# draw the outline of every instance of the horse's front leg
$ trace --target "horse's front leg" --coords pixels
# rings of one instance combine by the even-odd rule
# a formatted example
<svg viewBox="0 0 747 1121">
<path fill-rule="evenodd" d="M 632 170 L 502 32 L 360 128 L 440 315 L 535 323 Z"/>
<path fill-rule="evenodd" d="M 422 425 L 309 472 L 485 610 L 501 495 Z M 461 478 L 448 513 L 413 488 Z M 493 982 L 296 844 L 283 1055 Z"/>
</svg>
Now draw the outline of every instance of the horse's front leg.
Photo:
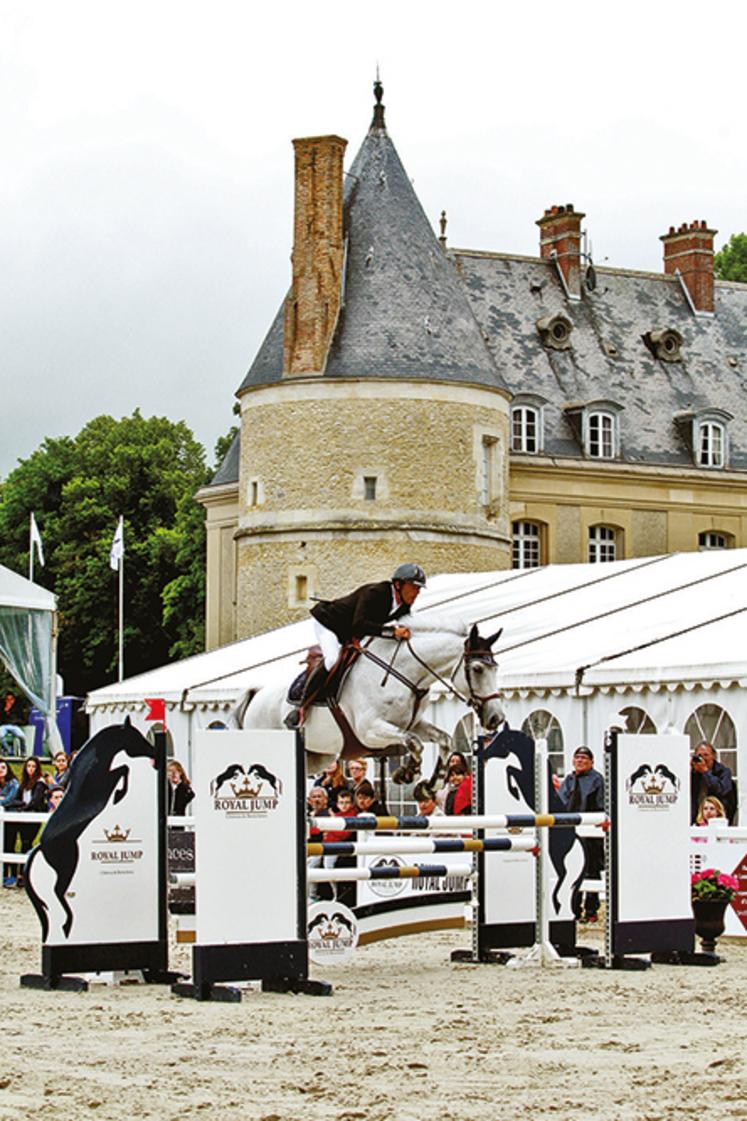
<svg viewBox="0 0 747 1121">
<path fill-rule="evenodd" d="M 434 769 L 428 781 L 429 786 L 434 790 L 441 774 L 445 772 L 449 756 L 453 749 L 453 739 L 449 734 L 436 726 L 425 721 L 419 721 L 413 729 L 420 739 L 436 744 L 438 751 L 438 755 Z"/>
<path fill-rule="evenodd" d="M 413 731 L 406 731 L 383 719 L 377 718 L 363 729 L 357 729 L 360 739 L 371 747 L 378 746 L 384 748 L 396 743 L 409 753 L 407 759 L 391 776 L 395 784 L 411 783 L 420 774 L 424 744 Z"/>
</svg>

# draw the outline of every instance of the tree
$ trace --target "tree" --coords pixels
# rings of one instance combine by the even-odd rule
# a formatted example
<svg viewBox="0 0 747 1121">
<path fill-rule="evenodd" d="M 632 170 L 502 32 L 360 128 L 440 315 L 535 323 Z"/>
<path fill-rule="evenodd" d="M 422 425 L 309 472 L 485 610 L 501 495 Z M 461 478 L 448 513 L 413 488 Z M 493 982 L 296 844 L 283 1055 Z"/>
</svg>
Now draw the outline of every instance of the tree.
<svg viewBox="0 0 747 1121">
<path fill-rule="evenodd" d="M 738 233 L 731 236 L 727 244 L 714 255 L 714 274 L 718 279 L 747 283 L 747 233 Z"/>
<path fill-rule="evenodd" d="M 60 618 L 58 663 L 67 691 L 82 694 L 111 680 L 116 675 L 118 590 L 116 573 L 109 566 L 110 545 L 120 514 L 124 519 L 125 547 L 124 578 L 124 658 L 127 677 L 203 648 L 204 586 L 204 519 L 193 495 L 207 480 L 203 449 L 185 424 L 160 417 L 144 418 L 138 411 L 120 420 L 101 415 L 87 424 L 77 436 L 48 439 L 10 474 L 0 488 L 0 562 L 22 573 L 28 569 L 28 512 L 34 511 L 43 538 L 46 566 L 34 575 L 57 594 Z"/>
</svg>

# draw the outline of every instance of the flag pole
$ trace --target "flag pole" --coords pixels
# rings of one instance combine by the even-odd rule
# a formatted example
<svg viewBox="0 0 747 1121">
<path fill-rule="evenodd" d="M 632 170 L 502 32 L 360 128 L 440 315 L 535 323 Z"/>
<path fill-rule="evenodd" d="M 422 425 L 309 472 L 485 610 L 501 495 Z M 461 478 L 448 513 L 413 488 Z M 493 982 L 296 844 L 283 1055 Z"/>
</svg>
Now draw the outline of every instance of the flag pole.
<svg viewBox="0 0 747 1121">
<path fill-rule="evenodd" d="M 34 543 L 33 528 L 34 516 L 32 511 L 29 517 L 29 580 L 33 583 L 34 565 Z"/>
<path fill-rule="evenodd" d="M 124 562 L 124 553 L 119 558 L 119 629 L 118 652 L 119 682 L 123 681 L 124 674 L 123 657 L 123 616 L 124 580 L 123 576 Z"/>
</svg>

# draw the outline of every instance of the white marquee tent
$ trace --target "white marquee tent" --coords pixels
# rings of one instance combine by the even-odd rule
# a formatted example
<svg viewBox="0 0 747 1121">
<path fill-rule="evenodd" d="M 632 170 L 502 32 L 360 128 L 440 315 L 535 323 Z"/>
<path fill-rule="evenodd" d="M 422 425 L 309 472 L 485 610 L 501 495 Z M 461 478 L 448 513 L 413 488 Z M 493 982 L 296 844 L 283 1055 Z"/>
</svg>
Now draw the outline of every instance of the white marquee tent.
<svg viewBox="0 0 747 1121">
<path fill-rule="evenodd" d="M 747 734 L 747 643 L 747 550 L 726 550 L 642 558 L 600 565 L 559 565 L 527 570 L 436 576 L 419 598 L 416 609 L 478 622 L 484 635 L 504 627 L 496 648 L 509 723 L 547 737 L 551 754 L 568 756 L 581 741 L 599 749 L 608 726 L 627 723 L 628 730 L 686 730 L 699 738 L 713 738 L 725 762 L 737 772 L 742 802 L 747 794 L 747 760 L 743 759 L 743 728 Z M 190 762 L 193 730 L 221 720 L 250 691 L 279 678 L 290 680 L 298 671 L 298 661 L 312 639 L 311 624 L 304 621 L 165 667 L 94 692 L 87 701 L 93 730 L 128 713 L 144 729 L 145 697 L 163 697 L 167 703 L 167 721 L 177 755 Z M 451 731 L 465 710 L 448 696 L 434 692 L 431 716 Z"/>
<path fill-rule="evenodd" d="M 0 658 L 28 697 L 47 718 L 49 731 L 54 745 L 60 744 L 56 724 L 48 717 L 55 712 L 56 598 L 52 593 L 5 567 L 0 565 Z"/>
</svg>

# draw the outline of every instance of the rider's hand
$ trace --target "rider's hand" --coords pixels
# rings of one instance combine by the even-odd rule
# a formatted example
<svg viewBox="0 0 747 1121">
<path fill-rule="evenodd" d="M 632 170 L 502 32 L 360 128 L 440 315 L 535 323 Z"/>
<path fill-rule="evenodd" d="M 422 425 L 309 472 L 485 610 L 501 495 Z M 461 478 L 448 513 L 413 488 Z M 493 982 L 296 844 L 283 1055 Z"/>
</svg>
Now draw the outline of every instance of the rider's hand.
<svg viewBox="0 0 747 1121">
<path fill-rule="evenodd" d="M 397 625 L 394 629 L 394 637 L 399 640 L 408 641 L 411 636 L 411 632 L 409 628 L 405 626 Z"/>
</svg>

